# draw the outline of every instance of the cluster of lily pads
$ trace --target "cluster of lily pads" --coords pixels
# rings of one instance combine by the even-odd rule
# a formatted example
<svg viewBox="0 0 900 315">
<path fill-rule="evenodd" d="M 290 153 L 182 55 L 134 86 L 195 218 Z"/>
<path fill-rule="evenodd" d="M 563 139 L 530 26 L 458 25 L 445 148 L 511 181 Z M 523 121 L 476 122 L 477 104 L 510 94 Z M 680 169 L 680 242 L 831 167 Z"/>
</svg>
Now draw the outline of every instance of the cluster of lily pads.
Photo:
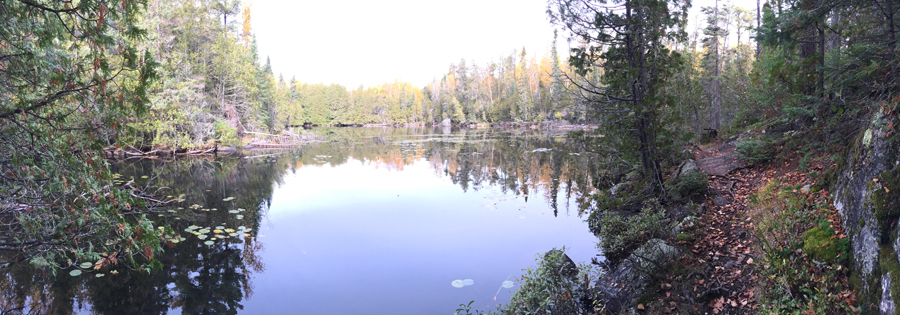
<svg viewBox="0 0 900 315">
<path fill-rule="evenodd" d="M 88 262 L 84 262 L 79 264 L 77 268 L 69 272 L 69 275 L 74 277 L 79 276 L 83 273 L 82 269 L 90 271 L 90 269 L 99 270 L 102 266 L 101 262 L 94 263 Z M 94 277 L 99 278 L 106 276 L 104 273 L 96 273 Z M 118 270 L 113 270 L 109 272 L 113 274 L 118 274 Z"/>
<path fill-rule="evenodd" d="M 186 238 L 176 235 L 166 235 L 165 231 L 165 227 L 159 225 L 158 230 L 159 228 L 159 232 L 158 234 L 166 241 L 175 244 L 176 244 L 187 239 Z M 106 244 L 109 245 L 111 244 Z"/>
<path fill-rule="evenodd" d="M 206 245 L 213 245 L 215 240 L 231 238 L 240 236 L 241 233 L 246 237 L 252 236 L 249 232 L 253 229 L 240 226 L 235 229 L 227 228 L 221 225 L 217 226 L 213 229 L 209 227 L 203 227 L 192 225 L 187 228 L 184 231 L 195 235 L 199 240 L 207 240 L 203 243 Z"/>
<path fill-rule="evenodd" d="M 470 286 L 475 284 L 473 279 L 466 279 L 464 280 L 455 280 L 451 282 L 451 286 L 458 288 L 462 288 L 466 286 Z"/>
</svg>

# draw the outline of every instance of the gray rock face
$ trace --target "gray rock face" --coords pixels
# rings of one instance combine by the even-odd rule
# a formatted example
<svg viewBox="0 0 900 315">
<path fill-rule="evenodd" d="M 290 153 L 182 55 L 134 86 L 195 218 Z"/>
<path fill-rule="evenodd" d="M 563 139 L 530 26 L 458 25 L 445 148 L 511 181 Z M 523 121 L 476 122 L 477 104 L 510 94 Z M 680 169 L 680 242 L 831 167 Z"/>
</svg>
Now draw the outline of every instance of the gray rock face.
<svg viewBox="0 0 900 315">
<path fill-rule="evenodd" d="M 444 119 L 438 126 L 448 127 L 451 126 L 451 120 L 449 119 Z"/>
<path fill-rule="evenodd" d="M 894 315 L 895 308 L 895 304 L 890 295 L 891 289 L 891 285 L 890 272 L 883 274 L 881 281 L 882 281 L 882 292 L 881 303 L 879 304 L 879 308 L 880 314 L 885 315 Z"/>
<path fill-rule="evenodd" d="M 662 239 L 652 239 L 639 248 L 630 256 L 618 265 L 615 269 L 608 272 L 597 281 L 600 302 L 605 306 L 608 314 L 619 314 L 634 306 L 636 300 L 645 290 L 649 279 L 664 266 L 678 255 L 678 250 L 673 246 L 666 244 Z"/>
<path fill-rule="evenodd" d="M 847 155 L 847 164 L 840 170 L 840 175 L 834 187 L 834 206 L 839 211 L 846 232 L 851 239 L 854 266 L 862 278 L 863 292 L 858 292 L 863 304 L 886 305 L 894 305 L 896 301 L 880 301 L 871 299 L 890 299 L 890 295 L 870 298 L 875 289 L 871 285 L 884 285 L 884 276 L 874 273 L 878 262 L 881 234 L 874 213 L 874 206 L 871 199 L 874 191 L 881 188 L 872 179 L 878 177 L 881 173 L 894 168 L 898 162 L 898 152 L 900 152 L 900 141 L 890 141 L 883 136 L 889 131 L 878 128 L 887 124 L 877 112 L 865 130 L 852 144 Z M 891 234 L 898 231 L 886 231 Z"/>
</svg>

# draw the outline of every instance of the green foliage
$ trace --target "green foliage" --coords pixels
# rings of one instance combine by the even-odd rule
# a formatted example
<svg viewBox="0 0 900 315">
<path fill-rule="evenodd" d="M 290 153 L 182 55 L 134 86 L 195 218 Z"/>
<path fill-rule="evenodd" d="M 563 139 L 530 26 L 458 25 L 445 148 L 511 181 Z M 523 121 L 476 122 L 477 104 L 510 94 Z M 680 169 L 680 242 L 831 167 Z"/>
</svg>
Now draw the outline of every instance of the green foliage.
<svg viewBox="0 0 900 315">
<path fill-rule="evenodd" d="M 218 120 L 216 121 L 214 126 L 215 130 L 213 136 L 218 143 L 222 145 L 240 145 L 240 141 L 237 137 L 237 133 L 236 129 L 231 127 L 226 122 Z"/>
<path fill-rule="evenodd" d="M 775 151 L 772 145 L 772 142 L 763 138 L 751 139 L 746 139 L 741 141 L 736 144 L 736 152 L 743 160 L 753 164 L 759 164 L 767 162 L 774 157 Z"/>
<path fill-rule="evenodd" d="M 593 212 L 588 220 L 591 229 L 599 239 L 598 246 L 602 251 L 607 260 L 615 264 L 626 258 L 635 250 L 652 238 L 665 238 L 672 230 L 674 223 L 666 217 L 664 210 L 653 200 L 648 200 L 646 205 L 640 213 L 630 215 L 610 211 L 604 212 Z"/>
<path fill-rule="evenodd" d="M 827 200 L 809 201 L 804 195 L 794 192 L 794 187 L 783 187 L 779 181 L 772 181 L 761 188 L 748 199 L 750 207 L 749 214 L 754 223 L 752 231 L 760 243 L 764 258 L 757 263 L 763 266 L 760 278 L 768 289 L 763 292 L 758 308 L 765 313 L 791 313 L 832 314 L 837 311 L 848 312 L 852 310 L 853 301 L 843 294 L 850 290 L 849 271 L 850 244 L 847 238 L 834 237 L 834 232 L 829 226 L 827 209 L 829 205 Z"/>
<path fill-rule="evenodd" d="M 565 247 L 561 250 L 552 250 L 546 255 L 538 255 L 536 259 L 537 268 L 530 267 L 526 269 L 520 279 L 519 288 L 506 306 L 502 308 L 501 314 L 594 314 L 594 305 L 582 305 L 582 299 L 595 301 L 593 284 L 600 275 L 597 267 L 590 264 L 582 264 L 578 266 L 578 275 L 573 277 L 566 277 L 560 270 L 566 268 L 570 261 L 564 258 Z"/>
<path fill-rule="evenodd" d="M 7 1 L 0 5 L 0 60 L 0 173 L 4 174 L 0 180 L 0 214 L 4 219 L 0 245 L 8 262 L 27 261 L 54 274 L 63 269 L 107 259 L 136 258 L 132 268 L 147 269 L 146 262 L 161 250 L 160 237 L 154 233 L 153 225 L 142 213 L 151 206 L 143 192 L 116 184 L 107 164 L 99 157 L 98 149 L 115 141 L 119 132 L 126 130 L 129 122 L 148 111 L 150 86 L 157 78 L 158 63 L 139 44 L 147 34 L 139 24 L 147 1 L 108 2 L 85 0 L 74 6 L 69 1 L 43 1 L 38 4 L 20 1 Z"/>
<path fill-rule="evenodd" d="M 667 190 L 670 198 L 674 200 L 683 200 L 698 194 L 702 194 L 708 190 L 709 183 L 707 173 L 700 171 L 692 172 L 674 179 L 668 184 Z"/>
<path fill-rule="evenodd" d="M 460 308 L 456 309 L 456 311 L 453 315 L 497 315 L 498 313 L 491 311 L 485 312 L 477 310 L 473 311 L 471 307 L 471 306 L 474 302 L 475 301 L 471 301 L 467 304 L 460 304 Z"/>
</svg>

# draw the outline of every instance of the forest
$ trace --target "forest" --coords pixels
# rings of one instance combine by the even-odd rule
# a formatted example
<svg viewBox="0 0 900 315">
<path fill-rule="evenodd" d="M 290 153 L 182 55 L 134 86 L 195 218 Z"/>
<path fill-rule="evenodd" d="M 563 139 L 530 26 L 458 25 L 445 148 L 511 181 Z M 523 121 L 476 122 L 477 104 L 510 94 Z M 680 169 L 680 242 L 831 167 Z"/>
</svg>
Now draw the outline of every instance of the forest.
<svg viewBox="0 0 900 315">
<path fill-rule="evenodd" d="M 897 165 L 900 49 L 900 3 L 894 0 L 758 0 L 755 7 L 745 8 L 722 1 L 702 8 L 698 23 L 688 25 L 689 0 L 548 0 L 546 14 L 557 30 L 548 56 L 534 55 L 541 47 L 515 48 L 489 61 L 458 60 L 424 87 L 401 81 L 358 87 L 299 82 L 274 72 L 268 57 L 260 56 L 253 31 L 253 6 L 236 0 L 41 0 L 0 0 L 0 250 L 5 254 L 0 269 L 23 263 L 52 270 L 69 268 L 84 259 L 113 265 L 121 257 L 143 272 L 163 268 L 158 259 L 174 231 L 149 219 L 146 211 L 182 200 L 120 179 L 100 152 L 111 148 L 172 149 L 244 145 L 255 134 L 277 134 L 302 125 L 376 125 L 411 126 L 444 124 L 470 129 L 492 125 L 538 128 L 574 124 L 596 124 L 597 128 L 568 136 L 595 158 L 567 165 L 564 180 L 578 179 L 578 168 L 602 169 L 602 175 L 589 181 L 600 193 L 584 197 L 589 224 L 608 260 L 605 267 L 614 271 L 636 251 L 679 226 L 672 209 L 693 213 L 712 191 L 745 208 L 718 206 L 719 214 L 703 215 L 700 224 L 754 236 L 754 254 L 738 253 L 740 263 L 763 262 L 765 267 L 752 272 L 701 256 L 706 249 L 715 256 L 746 239 L 729 236 L 721 241 L 701 229 L 687 230 L 668 241 L 696 251 L 684 266 L 712 269 L 652 280 L 654 284 L 703 291 L 678 301 L 710 311 L 744 314 L 744 305 L 766 313 L 900 313 L 884 301 L 900 300 L 900 244 L 896 227 L 900 216 L 900 169 Z M 686 160 L 700 159 L 716 145 L 730 146 L 745 163 L 725 174 L 681 178 Z M 627 298 L 641 310 L 690 313 L 696 309 L 635 296 Z M 480 159 L 453 156 L 451 164 L 488 165 Z M 507 311 L 528 311 L 526 298 L 514 298 Z M 453 170 L 454 182 L 487 177 L 466 169 L 463 177 Z M 775 288 L 767 292 L 746 291 L 747 283 Z M 568 290 L 555 298 L 560 308 L 570 303 Z M 569 41 L 571 51 L 557 52 L 558 40 Z M 696 279 L 698 274 L 723 281 L 714 284 Z M 515 176 L 547 182 L 520 170 Z M 624 218 L 609 214 L 618 210 L 634 214 Z"/>
</svg>

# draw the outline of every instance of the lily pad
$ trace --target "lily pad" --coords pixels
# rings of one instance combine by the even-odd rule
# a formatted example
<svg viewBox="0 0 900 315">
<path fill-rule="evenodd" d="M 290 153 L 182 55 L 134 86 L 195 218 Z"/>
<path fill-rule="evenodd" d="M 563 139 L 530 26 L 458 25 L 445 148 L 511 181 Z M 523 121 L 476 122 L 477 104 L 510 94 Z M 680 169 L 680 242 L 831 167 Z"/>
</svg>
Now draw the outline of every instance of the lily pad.
<svg viewBox="0 0 900 315">
<path fill-rule="evenodd" d="M 225 229 L 223 230 L 228 233 L 232 233 L 236 231 L 235 230 L 230 228 Z"/>
<path fill-rule="evenodd" d="M 475 283 L 473 279 L 466 279 L 462 281 L 465 286 L 470 286 L 475 284 L 473 283 Z"/>
<path fill-rule="evenodd" d="M 221 226 L 216 226 L 215 229 L 222 230 L 226 229 L 224 228 L 226 227 L 219 225 Z"/>
<path fill-rule="evenodd" d="M 239 219 L 243 219 L 244 216 L 242 215 L 236 215 L 236 218 Z"/>
<path fill-rule="evenodd" d="M 455 280 L 451 282 L 451 284 L 453 287 L 460 288 L 464 287 L 465 285 L 463 280 Z"/>
<path fill-rule="evenodd" d="M 201 229 L 197 232 L 203 233 L 201 234 L 206 234 L 210 232 L 210 230 L 205 228 L 203 229 Z"/>
<path fill-rule="evenodd" d="M 217 229 L 212 231 L 214 232 L 212 233 L 219 234 L 223 233 L 223 231 L 219 229 Z"/>
<path fill-rule="evenodd" d="M 212 241 L 205 241 L 204 244 L 207 245 L 212 245 L 215 243 Z"/>
<path fill-rule="evenodd" d="M 104 277 L 106 275 L 102 273 L 99 273 L 95 275 L 95 277 L 100 278 L 100 277 Z"/>
<path fill-rule="evenodd" d="M 512 281 L 505 281 L 502 283 L 502 287 L 505 288 L 512 288 L 514 286 L 514 282 Z"/>
<path fill-rule="evenodd" d="M 78 276 L 82 274 L 82 271 L 77 269 L 70 271 L 70 276 Z"/>
<path fill-rule="evenodd" d="M 209 236 L 205 235 L 199 235 L 198 238 L 202 240 L 207 238 Z"/>
<path fill-rule="evenodd" d="M 251 237 L 251 234 L 247 233 L 244 233 L 244 236 L 247 237 Z"/>
<path fill-rule="evenodd" d="M 81 264 L 78 266 L 84 269 L 87 269 L 93 267 L 94 264 L 90 262 L 85 262 Z"/>
<path fill-rule="evenodd" d="M 237 237 L 238 235 L 238 233 L 229 233 L 229 236 L 233 237 Z"/>
<path fill-rule="evenodd" d="M 241 211 L 235 210 L 230 210 L 227 212 L 234 214 L 238 213 Z"/>
</svg>

